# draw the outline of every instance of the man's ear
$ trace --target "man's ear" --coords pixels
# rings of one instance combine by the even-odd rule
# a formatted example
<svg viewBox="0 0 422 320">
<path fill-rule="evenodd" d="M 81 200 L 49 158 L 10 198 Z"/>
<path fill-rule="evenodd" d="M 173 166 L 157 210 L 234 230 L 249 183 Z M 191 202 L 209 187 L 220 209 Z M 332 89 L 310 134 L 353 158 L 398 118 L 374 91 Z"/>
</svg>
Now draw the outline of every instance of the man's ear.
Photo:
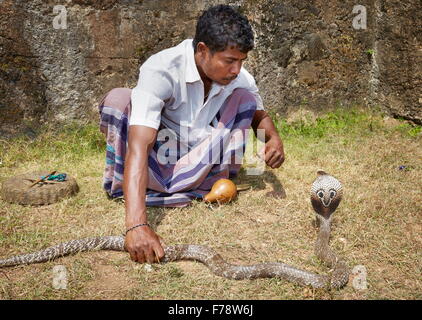
<svg viewBox="0 0 422 320">
<path fill-rule="evenodd" d="M 197 45 L 196 51 L 201 57 L 205 58 L 208 52 L 210 51 L 206 44 L 203 42 L 199 42 Z"/>
</svg>

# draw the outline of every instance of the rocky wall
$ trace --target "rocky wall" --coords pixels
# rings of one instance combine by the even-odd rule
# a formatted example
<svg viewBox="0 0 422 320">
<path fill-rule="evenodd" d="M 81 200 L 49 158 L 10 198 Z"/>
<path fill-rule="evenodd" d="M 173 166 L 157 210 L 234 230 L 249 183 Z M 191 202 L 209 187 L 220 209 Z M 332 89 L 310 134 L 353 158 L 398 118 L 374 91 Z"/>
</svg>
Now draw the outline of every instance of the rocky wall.
<svg viewBox="0 0 422 320">
<path fill-rule="evenodd" d="M 235 4 L 250 20 L 256 33 L 256 48 L 249 55 L 246 67 L 256 78 L 267 109 L 282 116 L 301 108 L 323 111 L 339 105 L 365 104 L 382 108 L 391 114 L 422 124 L 422 96 L 421 91 L 422 67 L 421 26 L 422 4 L 420 0 L 395 1 L 369 0 L 352 1 L 288 0 L 251 0 L 229 1 L 191 0 L 100 0 L 29 0 L 0 0 L 0 135 L 9 135 L 53 121 L 59 122 L 70 119 L 90 120 L 97 119 L 96 104 L 106 92 L 115 87 L 132 87 L 136 85 L 139 67 L 149 55 L 176 44 L 184 39 L 193 37 L 197 17 L 204 8 L 217 3 Z M 354 29 L 353 22 L 359 13 L 352 11 L 357 4 L 366 7 L 366 29 Z"/>
</svg>

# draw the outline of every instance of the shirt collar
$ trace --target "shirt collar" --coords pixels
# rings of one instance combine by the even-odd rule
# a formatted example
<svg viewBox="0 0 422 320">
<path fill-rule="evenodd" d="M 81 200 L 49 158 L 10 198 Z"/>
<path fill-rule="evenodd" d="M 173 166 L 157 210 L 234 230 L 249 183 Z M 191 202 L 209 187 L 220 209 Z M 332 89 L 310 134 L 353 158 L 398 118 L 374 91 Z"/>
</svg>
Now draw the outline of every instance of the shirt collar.
<svg viewBox="0 0 422 320">
<path fill-rule="evenodd" d="M 193 39 L 192 41 L 191 39 L 187 41 L 186 46 L 186 58 L 187 56 L 186 63 L 186 70 L 185 79 L 187 83 L 191 83 L 194 82 L 201 80 L 201 78 L 199 73 L 197 69 L 194 57 L 194 50 L 192 44 Z"/>
<path fill-rule="evenodd" d="M 217 82 L 213 81 L 212 84 L 212 88 L 217 88 L 215 89 L 217 92 L 221 92 L 220 91 L 225 89 L 226 87 L 226 86 L 218 84 Z"/>
</svg>

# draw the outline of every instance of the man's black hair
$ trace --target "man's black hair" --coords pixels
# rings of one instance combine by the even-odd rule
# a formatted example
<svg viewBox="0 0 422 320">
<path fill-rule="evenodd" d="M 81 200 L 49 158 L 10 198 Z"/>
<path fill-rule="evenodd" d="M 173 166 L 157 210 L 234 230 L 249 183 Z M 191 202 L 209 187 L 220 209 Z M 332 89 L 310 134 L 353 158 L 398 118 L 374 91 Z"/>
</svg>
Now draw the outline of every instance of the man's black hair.
<svg viewBox="0 0 422 320">
<path fill-rule="evenodd" d="M 197 23 L 195 36 L 193 42 L 194 51 L 196 52 L 197 44 L 200 42 L 204 42 L 211 51 L 213 53 L 220 51 L 224 51 L 229 46 L 234 46 L 241 52 L 246 53 L 254 48 L 254 37 L 252 29 L 247 18 L 228 5 L 217 5 L 210 8 L 202 13 Z"/>
</svg>

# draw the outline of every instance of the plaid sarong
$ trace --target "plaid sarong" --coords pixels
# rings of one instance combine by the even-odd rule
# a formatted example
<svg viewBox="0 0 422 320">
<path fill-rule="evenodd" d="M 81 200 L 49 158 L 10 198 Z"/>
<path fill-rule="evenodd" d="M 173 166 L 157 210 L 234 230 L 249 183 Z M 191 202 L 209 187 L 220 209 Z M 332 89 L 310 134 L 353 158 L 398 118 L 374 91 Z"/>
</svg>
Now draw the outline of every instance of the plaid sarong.
<svg viewBox="0 0 422 320">
<path fill-rule="evenodd" d="M 148 158 L 149 172 L 149 180 L 146 195 L 146 206 L 154 206 L 179 207 L 188 205 L 194 198 L 201 198 L 208 193 L 212 186 L 218 179 L 235 177 L 240 169 L 250 126 L 256 109 L 256 101 L 253 95 L 244 89 L 235 89 L 231 95 L 227 98 L 216 116 L 219 125 L 212 128 L 212 133 L 185 153 L 180 152 L 177 141 L 157 141 L 151 151 Z M 100 119 L 100 130 L 105 134 L 107 142 L 106 153 L 106 161 L 103 186 L 109 196 L 115 198 L 123 196 L 123 175 L 128 136 L 128 125 L 131 109 L 131 89 L 125 88 L 115 88 L 106 94 L 99 105 Z M 176 161 L 163 162 L 163 155 L 167 156 L 173 152 Z M 172 150 L 168 150 L 170 145 L 176 146 Z M 161 126 L 158 130 L 165 129 Z"/>
</svg>

